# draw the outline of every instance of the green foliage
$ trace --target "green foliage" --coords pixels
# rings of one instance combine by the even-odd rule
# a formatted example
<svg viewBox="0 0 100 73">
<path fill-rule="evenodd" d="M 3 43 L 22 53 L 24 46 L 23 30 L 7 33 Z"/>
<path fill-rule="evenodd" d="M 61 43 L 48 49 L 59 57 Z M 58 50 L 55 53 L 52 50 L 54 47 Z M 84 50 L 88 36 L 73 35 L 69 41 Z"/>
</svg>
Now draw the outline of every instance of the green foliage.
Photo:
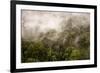
<svg viewBox="0 0 100 73">
<path fill-rule="evenodd" d="M 81 55 L 80 52 L 80 50 L 76 49 L 72 50 L 72 51 L 69 57 L 69 60 L 79 60 Z"/>
<path fill-rule="evenodd" d="M 69 47 L 65 49 L 64 56 L 65 60 L 79 60 L 81 58 L 81 54 L 80 49 L 73 47 Z"/>
<path fill-rule="evenodd" d="M 22 62 L 28 62 L 26 63 L 31 62 L 37 62 L 52 61 L 62 61 L 67 60 L 65 61 L 70 60 L 78 60 L 85 59 L 89 59 L 89 49 L 87 50 L 83 49 L 79 48 L 81 49 L 78 48 L 69 46 L 65 48 L 61 48 L 64 50 L 57 51 L 59 50 L 55 50 L 52 48 L 45 48 L 45 46 L 41 43 L 43 42 L 38 42 L 34 43 L 36 42 L 23 41 L 22 44 Z"/>
</svg>

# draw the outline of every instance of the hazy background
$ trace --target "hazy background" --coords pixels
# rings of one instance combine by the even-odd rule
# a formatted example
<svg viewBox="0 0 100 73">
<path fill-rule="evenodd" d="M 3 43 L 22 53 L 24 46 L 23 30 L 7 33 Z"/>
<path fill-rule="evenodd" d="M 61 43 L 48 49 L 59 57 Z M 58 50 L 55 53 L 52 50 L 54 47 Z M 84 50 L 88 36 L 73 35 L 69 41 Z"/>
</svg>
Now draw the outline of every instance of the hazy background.
<svg viewBox="0 0 100 73">
<path fill-rule="evenodd" d="M 22 38 L 25 40 L 30 40 L 34 41 L 38 39 L 39 40 L 40 40 L 44 37 L 47 32 L 52 31 L 53 31 L 57 32 L 50 37 L 49 38 L 54 40 L 58 40 L 56 39 L 60 37 L 58 36 L 62 34 L 59 34 L 65 30 L 63 29 L 69 29 L 69 27 L 80 29 L 79 27 L 81 27 L 79 26 L 85 27 L 89 26 L 90 22 L 90 14 L 88 13 L 82 13 L 66 12 L 58 12 L 42 11 L 38 11 L 26 10 L 22 10 Z M 44 36 L 41 36 L 42 35 Z"/>
</svg>

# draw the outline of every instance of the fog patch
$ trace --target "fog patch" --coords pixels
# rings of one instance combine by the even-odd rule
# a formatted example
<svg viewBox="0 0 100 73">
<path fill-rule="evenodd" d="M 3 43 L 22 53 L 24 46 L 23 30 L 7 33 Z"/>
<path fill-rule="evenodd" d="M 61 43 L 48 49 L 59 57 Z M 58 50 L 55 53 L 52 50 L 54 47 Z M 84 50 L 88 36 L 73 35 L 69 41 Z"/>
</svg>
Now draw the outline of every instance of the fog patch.
<svg viewBox="0 0 100 73">
<path fill-rule="evenodd" d="M 27 40 L 35 41 L 44 39 L 46 37 L 51 40 L 55 41 L 59 39 L 60 38 L 61 38 L 60 36 L 64 35 L 65 30 L 67 31 L 71 29 L 75 28 L 79 30 L 81 25 L 81 27 L 85 27 L 89 26 L 90 22 L 90 14 L 88 13 L 82 13 L 66 12 L 56 12 L 42 11 L 38 11 L 26 10 L 22 10 L 21 19 L 22 24 L 20 25 L 22 25 L 21 30 L 22 28 L 22 39 L 26 41 Z M 66 40 L 65 38 L 68 37 L 66 36 L 68 35 L 62 37 L 63 39 L 63 43 L 65 39 Z M 77 38 L 75 42 L 76 44 L 77 40 Z"/>
</svg>

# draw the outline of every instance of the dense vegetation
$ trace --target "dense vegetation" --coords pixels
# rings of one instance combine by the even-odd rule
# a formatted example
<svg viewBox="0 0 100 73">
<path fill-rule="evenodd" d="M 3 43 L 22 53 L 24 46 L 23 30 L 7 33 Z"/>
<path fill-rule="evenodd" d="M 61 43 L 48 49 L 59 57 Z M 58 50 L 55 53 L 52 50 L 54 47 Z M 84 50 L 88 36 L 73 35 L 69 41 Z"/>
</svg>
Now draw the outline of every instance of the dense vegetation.
<svg viewBox="0 0 100 73">
<path fill-rule="evenodd" d="M 32 40 L 27 40 L 27 41 L 22 38 L 21 46 L 22 44 L 21 52 L 22 58 L 21 58 L 23 63 L 28 62 L 37 62 L 52 61 L 63 61 L 67 60 L 65 61 L 74 60 L 85 60 L 90 58 L 90 29 L 89 25 L 85 26 L 84 25 L 80 25 L 76 27 L 73 27 L 72 23 L 70 22 L 72 22 L 69 18 L 69 23 L 67 24 L 70 24 L 65 26 L 66 23 L 64 23 L 63 31 L 59 33 L 59 37 L 55 40 L 50 37 L 54 37 L 57 32 L 55 30 L 51 30 L 44 34 L 42 32 L 41 35 L 37 38 L 39 39 L 34 41 Z"/>
</svg>

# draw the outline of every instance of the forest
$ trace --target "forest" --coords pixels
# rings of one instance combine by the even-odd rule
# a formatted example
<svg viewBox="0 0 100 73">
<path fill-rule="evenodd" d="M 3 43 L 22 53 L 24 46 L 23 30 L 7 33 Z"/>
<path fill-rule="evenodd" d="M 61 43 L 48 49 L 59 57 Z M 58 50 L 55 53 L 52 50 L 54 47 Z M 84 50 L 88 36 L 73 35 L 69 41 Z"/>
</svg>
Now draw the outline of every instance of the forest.
<svg viewBox="0 0 100 73">
<path fill-rule="evenodd" d="M 72 15 L 66 20 L 62 20 L 60 24 L 59 23 L 61 30 L 61 32 L 59 28 L 59 33 L 57 29 L 52 29 L 44 30 L 47 32 L 43 33 L 45 32 L 40 32 L 40 27 L 35 27 L 36 29 L 35 28 L 35 33 L 34 35 L 33 28 L 31 29 L 33 30 L 29 29 L 31 30 L 25 30 L 25 26 L 23 26 L 22 31 L 24 32 L 24 36 L 23 36 L 22 35 L 21 42 L 21 62 L 23 63 L 38 62 L 55 61 L 63 61 L 80 60 L 85 60 L 90 59 L 90 24 L 91 23 L 87 22 L 87 18 L 84 16 L 86 15 L 82 16 L 81 16 L 82 14 L 78 16 L 76 15 L 77 16 L 72 16 Z M 30 35 L 29 34 L 30 31 L 31 32 Z M 25 25 L 25 24 L 26 23 L 22 24 Z M 64 16 L 63 18 L 65 19 Z M 29 37 L 24 37 L 27 36 Z M 29 32 L 25 32 L 27 31 Z"/>
</svg>

